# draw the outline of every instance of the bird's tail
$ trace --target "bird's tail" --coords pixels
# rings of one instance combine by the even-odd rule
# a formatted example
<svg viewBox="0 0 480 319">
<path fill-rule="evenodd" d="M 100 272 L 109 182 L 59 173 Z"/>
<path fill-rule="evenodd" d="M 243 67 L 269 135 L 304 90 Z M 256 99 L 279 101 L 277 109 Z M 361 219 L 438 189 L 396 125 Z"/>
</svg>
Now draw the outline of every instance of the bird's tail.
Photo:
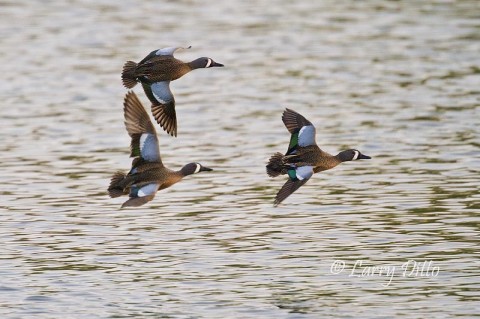
<svg viewBox="0 0 480 319">
<path fill-rule="evenodd" d="M 282 153 L 276 152 L 271 156 L 267 165 L 266 166 L 267 174 L 271 177 L 275 177 L 286 173 L 287 171 L 285 167 L 284 159 L 284 155 Z"/>
<path fill-rule="evenodd" d="M 121 185 L 121 182 L 125 179 L 126 175 L 125 173 L 121 172 L 117 172 L 112 176 L 111 181 L 108 190 L 109 196 L 113 198 L 128 194 Z"/>
<path fill-rule="evenodd" d="M 121 74 L 123 84 L 127 89 L 131 89 L 132 88 L 137 84 L 137 80 L 135 74 L 136 69 L 138 64 L 132 61 L 128 61 L 123 65 L 122 76 Z"/>
</svg>

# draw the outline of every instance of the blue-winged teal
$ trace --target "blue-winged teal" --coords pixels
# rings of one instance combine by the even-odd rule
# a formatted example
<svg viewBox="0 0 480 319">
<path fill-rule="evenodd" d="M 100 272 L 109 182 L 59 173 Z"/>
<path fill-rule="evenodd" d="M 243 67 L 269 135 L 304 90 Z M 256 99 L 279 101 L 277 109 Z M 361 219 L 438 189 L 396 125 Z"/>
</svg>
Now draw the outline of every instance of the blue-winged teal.
<svg viewBox="0 0 480 319">
<path fill-rule="evenodd" d="M 180 181 L 183 177 L 205 171 L 213 170 L 198 163 L 192 163 L 186 164 L 183 168 L 178 171 L 174 171 L 167 168 L 163 165 L 160 154 L 158 140 L 155 129 L 148 115 L 143 106 L 134 92 L 128 92 L 125 97 L 124 102 L 124 110 L 125 124 L 127 131 L 131 138 L 131 157 L 134 157 L 131 170 L 126 174 L 122 172 L 118 172 L 113 175 L 108 190 L 110 197 L 117 197 L 129 194 L 130 199 L 125 202 L 121 207 L 134 206 L 139 206 L 153 199 L 157 191 L 167 188 Z"/>
<path fill-rule="evenodd" d="M 169 86 L 170 82 L 179 78 L 195 69 L 215 67 L 223 67 L 223 64 L 218 63 L 207 57 L 202 57 L 187 63 L 174 58 L 173 53 L 182 47 L 171 47 L 153 51 L 142 60 L 138 64 L 132 61 L 127 61 L 123 67 L 122 76 L 123 85 L 127 88 L 133 88 L 137 82 L 141 83 L 146 94 L 152 104 L 151 108 L 155 119 L 165 131 L 173 136 L 177 136 L 177 124 L 174 97 Z"/>
<path fill-rule="evenodd" d="M 355 149 L 345 150 L 334 156 L 321 150 L 317 145 L 315 139 L 316 130 L 312 123 L 296 112 L 288 108 L 283 112 L 282 120 L 290 133 L 291 137 L 288 149 L 285 155 L 278 152 L 272 155 L 266 167 L 267 173 L 270 177 L 275 177 L 282 174 L 288 174 L 289 178 L 277 194 L 274 203 L 275 206 L 279 204 L 300 187 L 306 183 L 313 174 L 333 168 L 342 162 L 372 158 Z"/>
</svg>

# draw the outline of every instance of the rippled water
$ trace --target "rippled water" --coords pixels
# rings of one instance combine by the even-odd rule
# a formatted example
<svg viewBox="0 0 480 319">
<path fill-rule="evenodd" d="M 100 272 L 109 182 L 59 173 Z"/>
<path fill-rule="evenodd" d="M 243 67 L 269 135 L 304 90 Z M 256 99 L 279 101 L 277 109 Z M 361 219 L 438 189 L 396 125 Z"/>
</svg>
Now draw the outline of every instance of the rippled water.
<svg viewBox="0 0 480 319">
<path fill-rule="evenodd" d="M 0 23 L 2 72 L 0 120 L 1 158 L 0 236 L 2 244 L 0 270 L 0 313 L 3 318 L 373 318 L 471 317 L 479 313 L 480 285 L 479 257 L 480 85 L 480 4 L 476 1 L 381 2 L 377 1 L 156 1 L 137 3 L 125 1 L 70 1 L 0 1 Z M 171 85 L 177 100 L 179 135 L 175 140 L 158 129 L 164 163 L 174 170 L 194 160 L 216 169 L 210 173 L 199 174 L 157 194 L 155 200 L 141 208 L 118 210 L 124 199 L 109 199 L 105 191 L 112 171 L 129 168 L 129 140 L 123 125 L 122 103 L 125 92 L 119 76 L 124 60 L 139 60 L 155 48 L 192 45 L 194 49 L 176 54 L 183 61 L 206 55 L 228 67 L 194 71 Z M 317 126 L 317 142 L 331 154 L 352 146 L 373 157 L 371 161 L 350 162 L 316 176 L 278 208 L 272 206 L 274 195 L 285 180 L 267 178 L 263 164 L 273 151 L 286 151 L 289 136 L 280 119 L 284 106 L 299 111 Z M 367 266 L 395 266 L 392 277 L 372 275 Z M 134 88 L 146 106 L 148 101 L 140 88 Z"/>
</svg>

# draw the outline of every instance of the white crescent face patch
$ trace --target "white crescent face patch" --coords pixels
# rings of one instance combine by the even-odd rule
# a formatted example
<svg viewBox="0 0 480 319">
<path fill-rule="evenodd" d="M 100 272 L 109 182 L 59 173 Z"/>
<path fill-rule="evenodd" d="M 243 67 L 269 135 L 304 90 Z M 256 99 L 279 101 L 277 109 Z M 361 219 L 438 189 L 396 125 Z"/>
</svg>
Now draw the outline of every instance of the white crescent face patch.
<svg viewBox="0 0 480 319">
<path fill-rule="evenodd" d="M 212 63 L 212 59 L 208 58 L 207 64 L 206 64 L 205 68 L 208 68 Z"/>
<path fill-rule="evenodd" d="M 200 171 L 201 167 L 201 165 L 197 163 L 196 164 L 196 168 L 194 172 L 194 174 L 198 173 Z"/>
<path fill-rule="evenodd" d="M 352 160 L 352 161 L 357 159 L 359 155 L 359 151 L 354 151 L 354 156 Z"/>
</svg>

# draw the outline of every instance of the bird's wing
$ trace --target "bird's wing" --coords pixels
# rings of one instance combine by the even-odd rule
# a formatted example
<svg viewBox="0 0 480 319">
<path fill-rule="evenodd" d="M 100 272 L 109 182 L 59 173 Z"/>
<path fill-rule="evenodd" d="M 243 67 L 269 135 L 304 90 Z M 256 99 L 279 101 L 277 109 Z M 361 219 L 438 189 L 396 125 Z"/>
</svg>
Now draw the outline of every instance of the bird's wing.
<svg viewBox="0 0 480 319">
<path fill-rule="evenodd" d="M 156 82 L 150 85 L 148 84 L 142 84 L 145 92 L 147 96 L 150 100 L 152 104 L 151 108 L 154 118 L 167 133 L 173 136 L 177 136 L 177 124 L 175 106 L 175 100 L 173 95 L 169 87 L 170 81 L 162 81 L 160 82 Z"/>
<path fill-rule="evenodd" d="M 126 94 L 124 101 L 124 120 L 127 131 L 131 138 L 131 157 L 139 157 L 148 162 L 162 163 L 159 148 L 159 144 L 155 129 L 145 109 L 134 92 L 132 90 Z"/>
<path fill-rule="evenodd" d="M 148 183 L 150 184 L 142 185 L 141 187 L 133 185 L 130 190 L 130 194 L 129 195 L 130 199 L 125 202 L 121 207 L 135 207 L 140 206 L 152 200 L 154 197 L 160 186 L 160 184 L 156 183 Z"/>
<path fill-rule="evenodd" d="M 287 181 L 282 187 L 279 192 L 278 192 L 274 201 L 274 206 L 277 206 L 279 204 L 298 189 L 308 181 L 313 174 L 313 166 L 303 166 L 299 167 L 293 167 L 288 170 L 289 179 Z"/>
<path fill-rule="evenodd" d="M 186 47 L 169 47 L 157 50 L 156 53 L 156 55 L 162 55 L 169 56 L 173 56 L 175 51 L 182 49 L 189 49 L 192 47 L 190 46 Z"/>
<path fill-rule="evenodd" d="M 287 108 L 284 112 L 282 116 L 282 120 L 290 133 L 292 133 L 288 149 L 286 154 L 289 155 L 295 153 L 296 146 L 304 147 L 314 145 L 316 145 L 315 134 L 316 136 L 316 130 L 312 123 L 306 119 L 298 113 L 292 110 Z"/>
<path fill-rule="evenodd" d="M 189 49 L 192 47 L 190 46 L 188 47 L 170 47 L 164 48 L 157 50 L 155 50 L 151 52 L 138 63 L 139 66 L 143 65 L 147 63 L 152 59 L 153 59 L 158 56 L 169 56 L 173 57 L 175 51 L 179 50 L 180 49 Z"/>
</svg>

